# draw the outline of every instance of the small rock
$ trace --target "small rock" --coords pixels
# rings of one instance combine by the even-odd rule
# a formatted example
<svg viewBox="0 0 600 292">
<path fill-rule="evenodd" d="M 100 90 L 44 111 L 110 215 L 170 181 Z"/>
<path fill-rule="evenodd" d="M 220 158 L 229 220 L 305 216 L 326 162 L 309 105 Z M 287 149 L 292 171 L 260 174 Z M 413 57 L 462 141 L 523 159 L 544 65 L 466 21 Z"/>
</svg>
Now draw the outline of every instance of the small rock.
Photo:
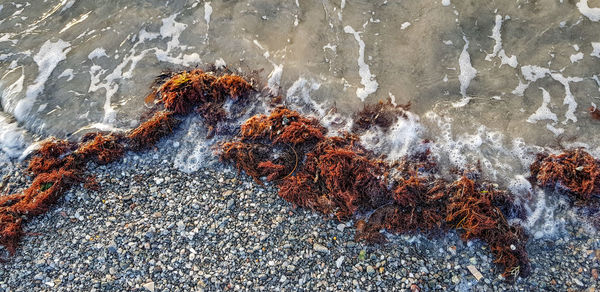
<svg viewBox="0 0 600 292">
<path fill-rule="evenodd" d="M 584 286 L 584 285 L 579 279 L 575 278 L 573 278 L 573 282 L 577 285 L 580 286 Z"/>
<path fill-rule="evenodd" d="M 336 261 L 336 266 L 337 268 L 341 268 L 342 265 L 344 261 L 345 257 L 346 256 L 340 256 Z"/>
<path fill-rule="evenodd" d="M 474 265 L 468 265 L 467 268 L 476 279 L 478 281 L 480 281 L 483 277 L 483 276 Z"/>
<path fill-rule="evenodd" d="M 358 259 L 362 261 L 366 259 L 366 249 L 365 251 L 364 249 L 360 251 L 358 257 Z"/>
<path fill-rule="evenodd" d="M 375 272 L 374 268 L 370 265 L 368 265 L 367 268 L 367 273 L 370 275 L 374 273 L 375 273 Z"/>
<path fill-rule="evenodd" d="M 595 280 L 597 280 L 599 276 L 597 269 L 593 269 L 591 270 L 592 278 Z"/>
<path fill-rule="evenodd" d="M 318 252 L 329 253 L 329 249 L 326 247 L 320 244 L 316 243 L 313 246 L 314 250 Z"/>
<path fill-rule="evenodd" d="M 451 280 L 454 284 L 458 284 L 460 281 L 459 277 L 456 275 L 454 275 L 451 279 Z"/>
<path fill-rule="evenodd" d="M 340 232 L 344 231 L 345 227 L 346 227 L 345 224 L 339 224 L 338 223 L 337 228 Z"/>
<path fill-rule="evenodd" d="M 152 282 L 150 282 L 143 284 L 143 288 L 144 288 L 149 291 L 152 292 L 156 291 L 155 290 L 155 286 L 154 282 L 150 281 Z"/>
<path fill-rule="evenodd" d="M 456 246 L 450 246 L 449 248 L 448 246 L 448 250 L 452 255 L 456 255 L 456 250 L 457 250 Z"/>
<path fill-rule="evenodd" d="M 41 273 L 39 273 L 34 276 L 34 280 L 42 280 L 46 277 Z"/>
</svg>

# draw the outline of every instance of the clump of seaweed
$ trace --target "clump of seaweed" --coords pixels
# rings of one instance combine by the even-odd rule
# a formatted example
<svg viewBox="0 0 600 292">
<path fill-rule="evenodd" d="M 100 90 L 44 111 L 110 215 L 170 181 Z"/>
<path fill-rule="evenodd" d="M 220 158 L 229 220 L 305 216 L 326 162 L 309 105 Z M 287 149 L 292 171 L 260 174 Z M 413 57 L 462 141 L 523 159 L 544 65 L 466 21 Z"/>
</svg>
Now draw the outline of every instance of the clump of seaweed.
<svg viewBox="0 0 600 292">
<path fill-rule="evenodd" d="M 539 185 L 543 187 L 549 188 L 553 187 L 562 192 L 566 193 L 576 201 L 586 203 L 591 200 L 593 194 L 600 194 L 600 162 L 588 153 L 581 149 L 574 149 L 555 155 L 549 155 L 544 153 L 538 154 L 536 161 L 530 167 L 531 175 L 531 179 Z"/>
<path fill-rule="evenodd" d="M 406 113 L 410 108 L 410 103 L 405 105 L 394 105 L 389 98 L 386 102 L 380 101 L 378 103 L 365 105 L 363 109 L 356 114 L 354 122 L 351 131 L 359 134 L 364 132 L 375 125 L 378 126 L 385 131 L 395 123 L 400 118 L 407 118 Z"/>
<path fill-rule="evenodd" d="M 180 122 L 180 121 L 173 117 L 173 112 L 161 111 L 156 113 L 148 120 L 129 132 L 126 137 L 129 141 L 129 148 L 135 151 L 139 151 L 157 143 L 162 138 L 170 134 Z"/>
<path fill-rule="evenodd" d="M 282 107 L 278 107 L 271 112 L 269 116 L 263 115 L 259 115 L 249 118 L 241 127 L 241 135 L 242 139 L 247 140 L 269 139 L 274 143 L 287 143 L 295 145 L 304 143 L 310 141 L 316 142 L 322 140 L 327 130 L 315 119 L 303 117 L 298 112 Z"/>
<path fill-rule="evenodd" d="M 27 170 L 31 173 L 35 175 L 48 172 L 52 170 L 62 168 L 66 163 L 68 168 L 73 168 L 72 164 L 76 162 L 67 158 L 67 155 L 73 152 L 77 148 L 77 144 L 72 142 L 52 138 L 45 141 L 37 151 L 37 154 L 30 159 Z"/>
<path fill-rule="evenodd" d="M 107 164 L 117 160 L 123 156 L 125 149 L 124 143 L 125 141 L 125 137 L 117 134 L 109 134 L 107 135 L 99 133 L 92 133 L 86 138 L 91 138 L 91 139 L 81 144 L 75 152 L 80 155 L 81 160 L 86 161 L 93 161 L 98 164 Z"/>
<path fill-rule="evenodd" d="M 446 212 L 446 223 L 461 231 L 463 240 L 480 239 L 489 245 L 495 257 L 494 262 L 504 267 L 503 277 L 515 280 L 518 276 L 527 277 L 530 271 L 530 266 L 525 246 L 527 238 L 521 226 L 510 226 L 501 209 L 512 205 L 512 199 L 507 192 L 496 189 L 492 184 L 481 184 L 464 176 L 449 186 L 448 190 L 450 197 Z"/>
<path fill-rule="evenodd" d="M 270 151 L 268 146 L 257 143 L 227 142 L 222 145 L 221 159 L 234 162 L 239 171 L 243 171 L 254 179 L 257 183 L 262 184 L 260 177 L 262 176 L 263 172 L 259 166 L 260 163 L 267 161 Z"/>
<path fill-rule="evenodd" d="M 217 124 L 217 123 L 226 119 L 227 114 L 223 107 L 223 105 L 227 99 L 238 100 L 247 97 L 249 93 L 253 91 L 252 85 L 240 76 L 226 74 L 218 77 L 210 73 L 207 73 L 199 69 L 189 71 L 185 71 L 175 74 L 168 79 L 157 91 L 161 96 L 160 102 L 164 104 L 165 109 L 176 114 L 186 114 L 190 113 L 195 109 L 205 120 L 206 125 L 212 130 Z M 155 91 L 150 95 L 156 95 Z"/>
<path fill-rule="evenodd" d="M 217 95 L 221 97 L 228 96 L 235 100 L 246 95 L 253 90 L 253 88 L 250 83 L 249 83 L 240 76 L 230 75 L 224 75 L 217 78 L 211 85 L 212 88 L 217 91 Z"/>
<path fill-rule="evenodd" d="M 217 95 L 211 84 L 217 79 L 214 75 L 206 73 L 199 69 L 189 71 L 185 71 L 175 75 L 166 81 L 159 89 L 162 96 L 162 101 L 166 109 L 178 114 L 189 114 L 198 104 L 212 101 L 217 97 L 222 97 Z"/>
</svg>

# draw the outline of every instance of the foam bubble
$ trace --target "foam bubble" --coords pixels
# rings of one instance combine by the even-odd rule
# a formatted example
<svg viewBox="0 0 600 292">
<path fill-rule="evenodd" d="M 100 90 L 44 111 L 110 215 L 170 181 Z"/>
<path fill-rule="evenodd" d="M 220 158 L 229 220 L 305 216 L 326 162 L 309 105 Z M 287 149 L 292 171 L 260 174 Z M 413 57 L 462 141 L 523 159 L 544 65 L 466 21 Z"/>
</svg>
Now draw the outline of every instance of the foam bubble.
<svg viewBox="0 0 600 292">
<path fill-rule="evenodd" d="M 196 171 L 203 167 L 208 167 L 214 163 L 215 159 L 211 147 L 215 144 L 217 139 L 205 139 L 207 132 L 202 122 L 196 119 L 187 119 L 187 125 L 181 128 L 186 128 L 187 130 L 180 143 L 180 148 L 173 162 L 174 167 L 175 167 L 186 173 L 191 173 Z"/>
<path fill-rule="evenodd" d="M 539 79 L 544 78 L 546 75 L 551 73 L 549 69 L 537 66 L 532 65 L 528 65 L 526 66 L 522 66 L 521 69 L 522 74 L 525 79 L 531 82 L 535 82 Z"/>
</svg>

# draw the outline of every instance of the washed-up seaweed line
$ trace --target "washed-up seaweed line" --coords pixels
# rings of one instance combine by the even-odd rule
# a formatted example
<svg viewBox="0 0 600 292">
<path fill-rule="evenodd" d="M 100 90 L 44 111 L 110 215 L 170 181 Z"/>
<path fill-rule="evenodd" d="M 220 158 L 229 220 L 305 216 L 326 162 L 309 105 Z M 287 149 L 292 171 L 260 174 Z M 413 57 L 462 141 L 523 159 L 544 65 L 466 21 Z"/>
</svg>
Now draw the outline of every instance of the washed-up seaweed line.
<svg viewBox="0 0 600 292">
<path fill-rule="evenodd" d="M 511 212 L 512 202 L 510 193 L 498 189 L 492 184 L 480 181 L 476 173 L 466 173 L 453 182 L 438 178 L 436 165 L 430 158 L 427 151 L 405 158 L 401 164 L 393 167 L 360 145 L 356 134 L 348 133 L 340 137 L 331 137 L 326 135 L 327 130 L 314 119 L 308 118 L 284 107 L 277 107 L 268 115 L 257 115 L 247 120 L 241 127 L 239 137 L 222 145 L 221 159 L 235 163 L 238 169 L 253 177 L 257 182 L 262 183 L 261 177 L 276 184 L 281 197 L 299 206 L 309 208 L 325 214 L 332 214 L 340 220 L 352 219 L 357 214 L 372 214 L 368 217 L 358 221 L 356 239 L 379 243 L 386 240 L 380 231 L 384 229 L 395 233 L 411 233 L 420 232 L 431 234 L 454 229 L 459 230 L 464 240 L 481 239 L 489 245 L 497 263 L 504 268 L 503 276 L 511 280 L 528 274 L 530 267 L 525 247 L 527 238 L 521 226 L 509 225 L 505 215 Z M 359 119 L 375 121 L 387 111 L 399 110 L 381 103 L 361 111 Z M 294 148 L 294 156 L 289 152 Z M 303 161 L 299 166 L 296 161 Z"/>
<path fill-rule="evenodd" d="M 391 165 L 361 146 L 357 135 L 374 126 L 386 129 L 399 118 L 404 118 L 408 106 L 399 107 L 380 102 L 366 107 L 356 116 L 352 132 L 336 137 L 327 136 L 327 131 L 318 121 L 281 106 L 274 108 L 269 115 L 256 115 L 247 120 L 241 127 L 237 137 L 221 145 L 219 154 L 222 160 L 230 161 L 260 184 L 267 180 L 277 185 L 281 197 L 301 207 L 306 207 L 325 214 L 333 214 L 339 220 L 357 219 L 356 239 L 382 243 L 386 237 L 379 231 L 384 230 L 399 233 L 421 233 L 432 234 L 456 229 L 464 240 L 479 239 L 488 244 L 506 279 L 511 280 L 528 275 L 530 266 L 525 248 L 527 237 L 520 226 L 509 224 L 507 219 L 513 208 L 512 195 L 493 184 L 481 180 L 477 171 L 464 171 L 453 180 L 442 179 L 427 149 L 405 158 L 399 163 Z M 195 111 L 203 117 L 211 138 L 218 123 L 227 120 L 228 114 L 223 106 L 226 101 L 246 102 L 254 90 L 249 82 L 238 76 L 226 74 L 220 75 L 196 69 L 166 76 L 166 81 L 153 92 L 148 100 L 157 100 L 149 118 L 138 127 L 124 134 L 92 133 L 83 136 L 79 143 L 55 139 L 48 139 L 32 157 L 27 170 L 33 177 L 33 183 L 21 193 L 0 197 L 0 243 L 13 255 L 22 236 L 24 222 L 46 211 L 71 187 L 87 180 L 86 185 L 93 186 L 93 177 L 84 178 L 87 162 L 106 164 L 121 158 L 125 151 L 140 151 L 148 148 L 173 131 L 181 121 L 177 118 Z M 559 155 L 540 154 L 531 168 L 532 172 L 531 180 L 541 186 L 560 189 L 577 200 L 587 201 L 600 190 L 598 161 L 582 150 L 575 150 Z M 356 214 L 370 214 L 365 218 L 358 218 Z"/>
<path fill-rule="evenodd" d="M 28 162 L 27 172 L 33 177 L 31 185 L 21 193 L 0 197 L 0 243 L 13 255 L 24 233 L 23 224 L 35 216 L 45 213 L 69 189 L 76 184 L 84 182 L 89 186 L 94 187 L 94 177 L 85 177 L 86 165 L 90 162 L 105 164 L 113 162 L 121 158 L 126 151 L 140 151 L 148 148 L 173 131 L 180 121 L 176 116 L 182 116 L 194 110 L 203 117 L 207 126 L 211 128 L 227 116 L 222 104 L 228 99 L 236 100 L 247 97 L 252 90 L 252 85 L 239 76 L 226 74 L 218 76 L 197 69 L 174 74 L 150 95 L 152 96 L 160 95 L 157 104 L 158 111 L 153 112 L 152 116 L 138 127 L 124 134 L 104 133 L 89 133 L 83 136 L 78 143 L 51 138 L 45 141 Z"/>
</svg>

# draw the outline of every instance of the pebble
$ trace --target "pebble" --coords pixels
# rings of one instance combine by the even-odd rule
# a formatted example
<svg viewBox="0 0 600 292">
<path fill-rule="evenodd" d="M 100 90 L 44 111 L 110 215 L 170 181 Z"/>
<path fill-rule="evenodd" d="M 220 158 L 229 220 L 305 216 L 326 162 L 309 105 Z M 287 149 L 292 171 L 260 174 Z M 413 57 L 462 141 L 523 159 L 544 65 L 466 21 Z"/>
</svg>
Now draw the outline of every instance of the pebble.
<svg viewBox="0 0 600 292">
<path fill-rule="evenodd" d="M 461 281 L 460 280 L 458 276 L 457 275 L 453 275 L 451 279 L 452 283 L 457 284 Z"/>
<path fill-rule="evenodd" d="M 155 286 L 154 282 L 149 282 L 144 284 L 143 283 L 143 287 L 147 290 L 151 292 L 154 292 L 155 290 Z"/>
<path fill-rule="evenodd" d="M 315 251 L 325 253 L 329 253 L 329 249 L 326 247 L 320 244 L 316 243 L 315 243 L 313 247 Z"/>
</svg>

